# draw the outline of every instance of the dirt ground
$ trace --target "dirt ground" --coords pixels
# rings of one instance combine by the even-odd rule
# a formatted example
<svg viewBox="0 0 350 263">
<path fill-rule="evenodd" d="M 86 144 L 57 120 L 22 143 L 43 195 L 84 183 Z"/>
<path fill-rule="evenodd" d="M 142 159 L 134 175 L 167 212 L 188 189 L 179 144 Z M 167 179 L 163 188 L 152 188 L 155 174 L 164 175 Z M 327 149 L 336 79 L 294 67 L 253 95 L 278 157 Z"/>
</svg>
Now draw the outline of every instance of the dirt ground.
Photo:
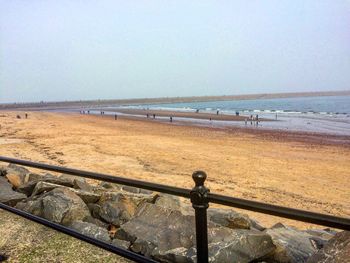
<svg viewBox="0 0 350 263">
<path fill-rule="evenodd" d="M 281 132 L 253 131 L 241 129 L 221 129 L 176 125 L 176 123 L 162 123 L 151 120 L 140 120 L 120 118 L 116 121 L 111 117 L 60 113 L 30 112 L 28 119 L 16 119 L 17 113 L 23 117 L 24 112 L 0 112 L 0 155 L 106 173 L 114 175 L 181 187 L 193 188 L 192 171 L 203 170 L 209 175 L 206 184 L 212 192 L 231 196 L 346 217 L 350 217 L 350 139 L 346 137 L 335 137 Z M 275 223 L 282 222 L 300 227 L 311 227 L 307 224 L 251 212 L 245 212 L 266 226 L 270 226 Z"/>
</svg>

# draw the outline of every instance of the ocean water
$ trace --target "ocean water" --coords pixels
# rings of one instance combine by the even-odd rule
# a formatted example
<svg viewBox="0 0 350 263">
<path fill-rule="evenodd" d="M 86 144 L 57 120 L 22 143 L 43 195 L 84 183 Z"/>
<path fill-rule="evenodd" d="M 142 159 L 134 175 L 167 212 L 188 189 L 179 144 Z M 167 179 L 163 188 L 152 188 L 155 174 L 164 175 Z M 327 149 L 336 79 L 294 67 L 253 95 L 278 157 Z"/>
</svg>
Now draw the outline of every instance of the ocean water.
<svg viewBox="0 0 350 263">
<path fill-rule="evenodd" d="M 329 96 L 325 97 L 308 97 L 292 98 L 270 99 L 241 100 L 223 101 L 200 102 L 186 103 L 157 104 L 141 105 L 133 106 L 139 108 L 162 109 L 167 109 L 189 111 L 194 111 L 197 109 L 208 112 L 219 110 L 223 112 L 231 112 L 235 113 L 236 111 L 245 112 L 263 112 L 294 113 L 303 113 L 337 115 L 336 114 L 350 115 L 350 96 Z"/>
<path fill-rule="evenodd" d="M 157 110 L 196 111 L 197 109 L 201 112 L 215 113 L 218 109 L 220 113 L 227 114 L 236 114 L 237 110 L 242 115 L 248 116 L 252 115 L 256 115 L 278 121 L 261 122 L 256 128 L 280 129 L 285 130 L 314 132 L 341 135 L 350 135 L 350 96 L 324 96 L 322 97 L 310 97 L 290 98 L 268 99 L 244 100 L 221 101 L 182 103 L 156 104 L 143 105 L 121 106 L 124 108 L 145 108 Z M 199 125 L 223 126 L 246 126 L 244 122 L 237 122 L 215 121 L 209 122 L 195 120 Z M 184 119 L 180 121 L 189 121 L 193 122 L 194 120 Z"/>
</svg>

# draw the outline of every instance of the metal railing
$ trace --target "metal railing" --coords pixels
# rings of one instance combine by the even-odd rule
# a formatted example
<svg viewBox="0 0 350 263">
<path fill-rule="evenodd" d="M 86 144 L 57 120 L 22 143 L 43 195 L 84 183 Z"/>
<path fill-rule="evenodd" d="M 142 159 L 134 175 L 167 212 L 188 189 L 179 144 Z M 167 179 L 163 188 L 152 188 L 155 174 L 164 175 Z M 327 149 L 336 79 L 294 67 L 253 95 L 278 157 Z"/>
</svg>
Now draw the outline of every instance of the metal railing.
<svg viewBox="0 0 350 263">
<path fill-rule="evenodd" d="M 259 202 L 210 193 L 204 185 L 206 178 L 206 174 L 201 171 L 194 172 L 192 176 L 196 186 L 192 190 L 125 178 L 104 174 L 39 163 L 0 156 L 0 161 L 35 168 L 98 180 L 140 188 L 183 197 L 190 198 L 192 205 L 195 210 L 197 261 L 203 263 L 208 262 L 207 218 L 207 209 L 210 203 L 214 203 L 223 205 L 262 213 L 319 225 L 346 230 L 350 230 L 350 219 L 302 210 L 290 208 Z M 0 203 L 1 208 L 69 235 L 114 253 L 137 262 L 155 262 L 154 260 L 125 249 L 119 248 L 107 243 L 81 234 L 71 229 L 11 207 Z"/>
</svg>

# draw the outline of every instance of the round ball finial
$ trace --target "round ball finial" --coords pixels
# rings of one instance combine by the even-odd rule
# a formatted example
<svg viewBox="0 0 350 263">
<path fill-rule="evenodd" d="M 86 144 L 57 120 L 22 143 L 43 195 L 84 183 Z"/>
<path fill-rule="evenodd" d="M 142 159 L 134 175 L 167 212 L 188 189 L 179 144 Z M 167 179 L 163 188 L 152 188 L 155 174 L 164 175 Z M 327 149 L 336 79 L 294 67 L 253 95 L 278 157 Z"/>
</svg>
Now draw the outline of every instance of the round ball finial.
<svg viewBox="0 0 350 263">
<path fill-rule="evenodd" d="M 197 187 L 198 186 L 203 186 L 205 181 L 207 177 L 206 173 L 203 171 L 195 171 L 192 175 L 192 177 Z"/>
</svg>

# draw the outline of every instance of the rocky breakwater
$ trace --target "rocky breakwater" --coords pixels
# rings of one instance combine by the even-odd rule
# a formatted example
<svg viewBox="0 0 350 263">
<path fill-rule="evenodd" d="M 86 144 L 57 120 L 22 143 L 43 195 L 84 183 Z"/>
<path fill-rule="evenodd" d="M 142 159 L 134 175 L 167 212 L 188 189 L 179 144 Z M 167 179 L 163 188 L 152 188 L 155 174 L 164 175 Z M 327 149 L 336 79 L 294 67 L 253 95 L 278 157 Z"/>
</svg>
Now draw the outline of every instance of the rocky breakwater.
<svg viewBox="0 0 350 263">
<path fill-rule="evenodd" d="M 89 184 L 84 179 L 66 175 L 56 176 L 49 174 L 40 174 L 32 173 L 25 168 L 11 164 L 0 168 L 0 202 L 7 204 L 57 223 L 70 227 L 84 234 L 149 257 L 161 262 L 196 262 L 194 215 L 193 209 L 176 197 L 125 186 L 115 185 L 103 182 L 98 185 Z M 208 208 L 208 234 L 210 262 L 296 262 L 348 262 L 350 247 L 350 237 L 349 232 L 338 232 L 328 229 L 299 230 L 279 223 L 268 229 L 246 215 L 231 210 Z"/>
</svg>

